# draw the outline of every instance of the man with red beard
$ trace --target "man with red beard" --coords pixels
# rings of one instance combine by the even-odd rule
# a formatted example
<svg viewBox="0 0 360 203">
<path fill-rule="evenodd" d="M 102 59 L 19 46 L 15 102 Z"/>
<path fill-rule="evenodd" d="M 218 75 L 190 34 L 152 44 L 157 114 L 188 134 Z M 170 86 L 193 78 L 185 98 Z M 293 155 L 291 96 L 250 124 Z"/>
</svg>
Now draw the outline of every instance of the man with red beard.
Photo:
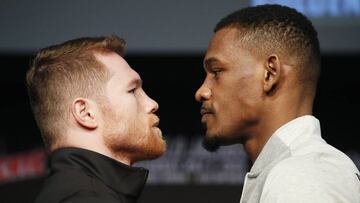
<svg viewBox="0 0 360 203">
<path fill-rule="evenodd" d="M 336 202 L 348 203 L 360 202 L 360 192 L 359 171 L 351 160 L 343 153 L 328 144 L 322 139 L 319 120 L 312 116 L 312 111 L 320 70 L 320 50 L 316 31 L 309 20 L 294 9 L 277 5 L 263 5 L 243 9 L 235 12 L 222 19 L 216 26 L 214 35 L 209 45 L 204 61 L 206 77 L 202 85 L 196 93 L 196 98 L 201 104 L 202 123 L 206 125 L 206 135 L 204 146 L 211 151 L 222 145 L 241 143 L 253 164 L 250 171 L 246 176 L 240 203 L 253 203 Z"/>
<path fill-rule="evenodd" d="M 123 58 L 125 47 L 125 41 L 115 36 L 108 37 L 84 38 L 72 40 L 40 50 L 33 61 L 32 65 L 26 76 L 26 80 L 32 109 L 46 147 L 50 153 L 50 173 L 40 194 L 36 199 L 36 203 L 61 202 L 136 202 L 144 186 L 148 173 L 146 169 L 131 166 L 135 161 L 153 159 L 162 155 L 166 149 L 166 144 L 158 127 L 159 119 L 155 114 L 158 108 L 158 104 L 146 95 L 142 87 L 142 81 L 140 77 L 127 63 Z"/>
</svg>

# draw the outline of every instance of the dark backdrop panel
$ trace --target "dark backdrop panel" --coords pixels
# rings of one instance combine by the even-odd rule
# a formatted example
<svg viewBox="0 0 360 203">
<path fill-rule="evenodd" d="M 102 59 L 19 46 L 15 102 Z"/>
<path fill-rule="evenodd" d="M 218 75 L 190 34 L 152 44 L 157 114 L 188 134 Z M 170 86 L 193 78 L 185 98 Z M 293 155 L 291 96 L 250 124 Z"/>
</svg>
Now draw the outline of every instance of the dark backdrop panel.
<svg viewBox="0 0 360 203">
<path fill-rule="evenodd" d="M 320 119 L 323 137 L 327 142 L 343 151 L 347 151 L 354 150 L 360 153 L 360 139 L 357 139 L 359 132 L 360 99 L 359 94 L 360 81 L 359 77 L 360 71 L 360 63 L 359 59 L 360 55 L 346 55 L 342 56 L 327 56 L 323 57 L 322 72 L 314 107 L 314 115 Z"/>
</svg>

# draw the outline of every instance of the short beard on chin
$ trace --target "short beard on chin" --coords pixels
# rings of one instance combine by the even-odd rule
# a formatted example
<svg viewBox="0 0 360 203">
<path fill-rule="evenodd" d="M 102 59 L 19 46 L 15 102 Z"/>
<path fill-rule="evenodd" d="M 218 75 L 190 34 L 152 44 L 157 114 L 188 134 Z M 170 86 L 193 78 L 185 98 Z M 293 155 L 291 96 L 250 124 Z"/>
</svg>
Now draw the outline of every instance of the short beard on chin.
<svg viewBox="0 0 360 203">
<path fill-rule="evenodd" d="M 214 152 L 218 150 L 220 147 L 220 143 L 218 139 L 215 138 L 217 137 L 207 137 L 205 136 L 202 142 L 202 144 L 203 148 L 210 152 Z"/>
<path fill-rule="evenodd" d="M 157 138 L 158 135 L 151 134 L 146 137 L 142 137 L 143 140 L 139 142 L 127 141 L 119 139 L 118 135 L 111 135 L 106 137 L 105 142 L 107 147 L 112 153 L 115 157 L 117 156 L 122 157 L 120 156 L 126 157 L 131 160 L 131 164 L 132 163 L 145 160 L 150 160 L 158 158 L 164 154 L 166 150 L 166 144 L 165 140 Z M 130 137 L 136 137 L 133 133 Z"/>
<path fill-rule="evenodd" d="M 132 153 L 133 158 L 134 162 L 136 162 L 146 160 L 150 160 L 158 158 L 164 154 L 167 148 L 165 140 L 156 138 L 154 136 L 158 136 L 156 135 L 150 135 L 153 136 L 152 138 L 149 139 L 153 139 L 144 143 L 144 145 L 139 146 L 137 150 Z"/>
</svg>

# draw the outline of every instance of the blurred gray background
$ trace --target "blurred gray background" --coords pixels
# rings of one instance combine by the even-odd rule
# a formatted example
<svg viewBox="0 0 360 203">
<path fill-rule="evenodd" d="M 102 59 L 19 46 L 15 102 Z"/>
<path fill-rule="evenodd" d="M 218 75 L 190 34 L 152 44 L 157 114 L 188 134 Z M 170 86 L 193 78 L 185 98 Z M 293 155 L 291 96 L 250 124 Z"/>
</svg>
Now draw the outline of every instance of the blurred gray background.
<svg viewBox="0 0 360 203">
<path fill-rule="evenodd" d="M 70 39 L 83 36 L 107 35 L 111 33 L 119 35 L 125 38 L 129 45 L 129 53 L 202 53 L 206 48 L 214 26 L 220 19 L 231 12 L 243 7 L 256 4 L 281 2 L 294 7 L 306 14 L 312 19 L 319 33 L 321 45 L 324 52 L 360 52 L 360 2 L 356 0 L 296 0 L 292 1 L 258 0 L 251 1 L 245 0 L 210 1 L 202 0 L 185 0 L 181 1 L 171 0 L 136 1 L 126 0 L 78 0 L 74 1 L 68 0 L 59 1 L 39 0 L 30 1 L 10 0 L 0 0 L 0 52 L 33 52 L 39 48 Z"/>
</svg>

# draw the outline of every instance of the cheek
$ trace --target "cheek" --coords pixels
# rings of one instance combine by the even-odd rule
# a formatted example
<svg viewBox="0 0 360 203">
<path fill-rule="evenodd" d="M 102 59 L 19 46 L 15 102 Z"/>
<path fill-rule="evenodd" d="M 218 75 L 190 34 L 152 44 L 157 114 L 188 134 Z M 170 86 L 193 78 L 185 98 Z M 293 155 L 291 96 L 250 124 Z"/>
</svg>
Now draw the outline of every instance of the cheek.
<svg viewBox="0 0 360 203">
<path fill-rule="evenodd" d="M 121 115 L 130 116 L 138 113 L 138 105 L 137 101 L 133 95 L 125 95 L 125 96 L 118 98 L 117 101 L 114 101 L 114 105 L 113 105 L 116 111 Z"/>
<path fill-rule="evenodd" d="M 261 89 L 252 82 L 253 86 L 249 86 L 243 83 L 239 83 L 236 86 L 229 88 L 225 91 L 224 91 L 222 95 L 218 95 L 218 98 L 214 101 L 213 105 L 216 110 L 217 119 L 226 125 L 231 125 L 248 120 L 252 120 L 256 115 L 259 107 L 259 103 L 261 103 L 261 98 L 262 93 Z M 242 88 L 235 88 L 240 87 Z"/>
<path fill-rule="evenodd" d="M 259 99 L 261 99 L 263 92 L 263 84 L 262 79 L 260 74 L 254 71 L 250 74 L 246 75 L 238 80 L 234 83 L 236 88 L 237 89 L 233 91 L 234 100 L 238 102 L 237 106 L 238 105 L 240 105 L 244 107 L 249 107 L 249 108 L 253 107 L 255 103 L 258 103 Z"/>
</svg>

